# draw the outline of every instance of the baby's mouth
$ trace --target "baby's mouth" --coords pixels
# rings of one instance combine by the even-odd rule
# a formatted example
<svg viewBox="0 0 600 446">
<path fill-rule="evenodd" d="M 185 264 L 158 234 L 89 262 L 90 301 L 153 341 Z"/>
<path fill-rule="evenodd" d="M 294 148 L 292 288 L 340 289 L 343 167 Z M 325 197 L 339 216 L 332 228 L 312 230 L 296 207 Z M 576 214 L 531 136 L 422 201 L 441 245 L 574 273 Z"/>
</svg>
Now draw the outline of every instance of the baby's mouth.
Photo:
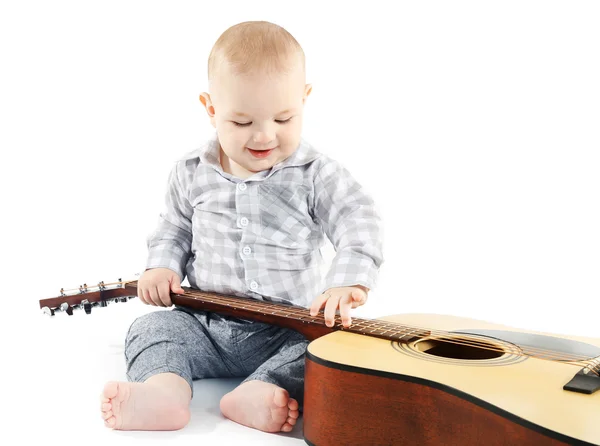
<svg viewBox="0 0 600 446">
<path fill-rule="evenodd" d="M 247 147 L 248 150 L 254 157 L 259 158 L 265 158 L 275 149 L 261 150 L 256 150 L 248 148 Z"/>
</svg>

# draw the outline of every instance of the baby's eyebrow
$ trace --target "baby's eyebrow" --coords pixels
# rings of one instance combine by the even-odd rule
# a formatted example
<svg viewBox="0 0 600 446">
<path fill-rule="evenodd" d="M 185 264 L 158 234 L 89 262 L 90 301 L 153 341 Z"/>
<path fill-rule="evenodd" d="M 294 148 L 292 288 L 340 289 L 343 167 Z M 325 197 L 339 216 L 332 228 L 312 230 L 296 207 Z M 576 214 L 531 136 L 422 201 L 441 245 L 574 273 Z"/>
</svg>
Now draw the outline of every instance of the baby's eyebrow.
<svg viewBox="0 0 600 446">
<path fill-rule="evenodd" d="M 250 116 L 244 113 L 240 112 L 233 112 L 232 114 L 236 116 L 245 117 L 250 117 Z M 293 109 L 287 109 L 285 110 L 280 112 L 275 115 L 279 115 L 287 113 L 293 111 Z"/>
</svg>

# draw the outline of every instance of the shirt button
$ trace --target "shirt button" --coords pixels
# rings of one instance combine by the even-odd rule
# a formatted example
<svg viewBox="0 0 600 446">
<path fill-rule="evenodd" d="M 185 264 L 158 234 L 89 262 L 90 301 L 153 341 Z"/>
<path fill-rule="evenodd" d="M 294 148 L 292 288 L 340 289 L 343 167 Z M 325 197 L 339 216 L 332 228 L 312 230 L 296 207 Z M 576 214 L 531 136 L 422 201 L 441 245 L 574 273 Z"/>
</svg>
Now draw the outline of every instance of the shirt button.
<svg viewBox="0 0 600 446">
<path fill-rule="evenodd" d="M 244 247 L 242 251 L 243 253 L 243 254 L 247 255 L 251 254 L 251 248 L 247 246 L 245 247 Z"/>
<path fill-rule="evenodd" d="M 246 227 L 248 225 L 249 221 L 246 217 L 242 217 L 240 221 L 241 226 Z"/>
<path fill-rule="evenodd" d="M 246 183 L 239 183 L 237 187 L 238 189 L 238 190 L 242 191 L 246 190 L 247 186 Z"/>
<path fill-rule="evenodd" d="M 253 290 L 257 290 L 258 288 L 258 283 L 256 281 L 252 281 L 250 284 L 250 288 Z"/>
</svg>

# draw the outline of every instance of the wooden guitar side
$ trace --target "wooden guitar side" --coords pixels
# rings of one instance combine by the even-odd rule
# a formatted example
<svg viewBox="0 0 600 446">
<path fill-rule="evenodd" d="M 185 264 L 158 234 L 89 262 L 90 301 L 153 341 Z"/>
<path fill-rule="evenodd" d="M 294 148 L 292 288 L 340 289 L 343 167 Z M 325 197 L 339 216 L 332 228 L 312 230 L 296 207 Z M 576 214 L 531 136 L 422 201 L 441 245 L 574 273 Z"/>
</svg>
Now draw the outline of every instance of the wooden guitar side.
<svg viewBox="0 0 600 446">
<path fill-rule="evenodd" d="M 337 445 L 538 445 L 543 446 L 574 445 L 600 445 L 600 392 L 588 396 L 563 390 L 562 386 L 578 371 L 579 367 L 532 358 L 503 363 L 501 358 L 481 361 L 432 361 L 420 359 L 418 355 L 403 354 L 388 341 L 342 332 L 336 332 L 317 339 L 309 345 L 306 360 L 304 416 L 304 439 L 309 444 L 318 446 Z M 499 328 L 516 331 L 511 328 L 469 319 L 435 315 L 400 315 L 383 318 L 397 322 L 446 330 L 473 328 Z M 569 337 L 573 339 L 600 347 L 600 340 Z"/>
</svg>

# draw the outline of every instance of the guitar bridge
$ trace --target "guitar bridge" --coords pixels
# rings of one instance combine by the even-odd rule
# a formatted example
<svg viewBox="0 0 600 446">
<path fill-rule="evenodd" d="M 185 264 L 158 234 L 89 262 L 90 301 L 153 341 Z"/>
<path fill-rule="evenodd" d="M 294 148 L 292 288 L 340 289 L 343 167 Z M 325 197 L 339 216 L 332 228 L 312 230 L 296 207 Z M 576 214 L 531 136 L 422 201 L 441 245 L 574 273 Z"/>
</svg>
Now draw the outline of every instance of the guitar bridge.
<svg viewBox="0 0 600 446">
<path fill-rule="evenodd" d="M 592 369 L 594 371 L 589 371 L 588 370 L 586 374 L 586 369 L 582 369 L 566 384 L 563 387 L 564 390 L 587 394 L 592 394 L 600 389 L 600 376 Z"/>
</svg>

